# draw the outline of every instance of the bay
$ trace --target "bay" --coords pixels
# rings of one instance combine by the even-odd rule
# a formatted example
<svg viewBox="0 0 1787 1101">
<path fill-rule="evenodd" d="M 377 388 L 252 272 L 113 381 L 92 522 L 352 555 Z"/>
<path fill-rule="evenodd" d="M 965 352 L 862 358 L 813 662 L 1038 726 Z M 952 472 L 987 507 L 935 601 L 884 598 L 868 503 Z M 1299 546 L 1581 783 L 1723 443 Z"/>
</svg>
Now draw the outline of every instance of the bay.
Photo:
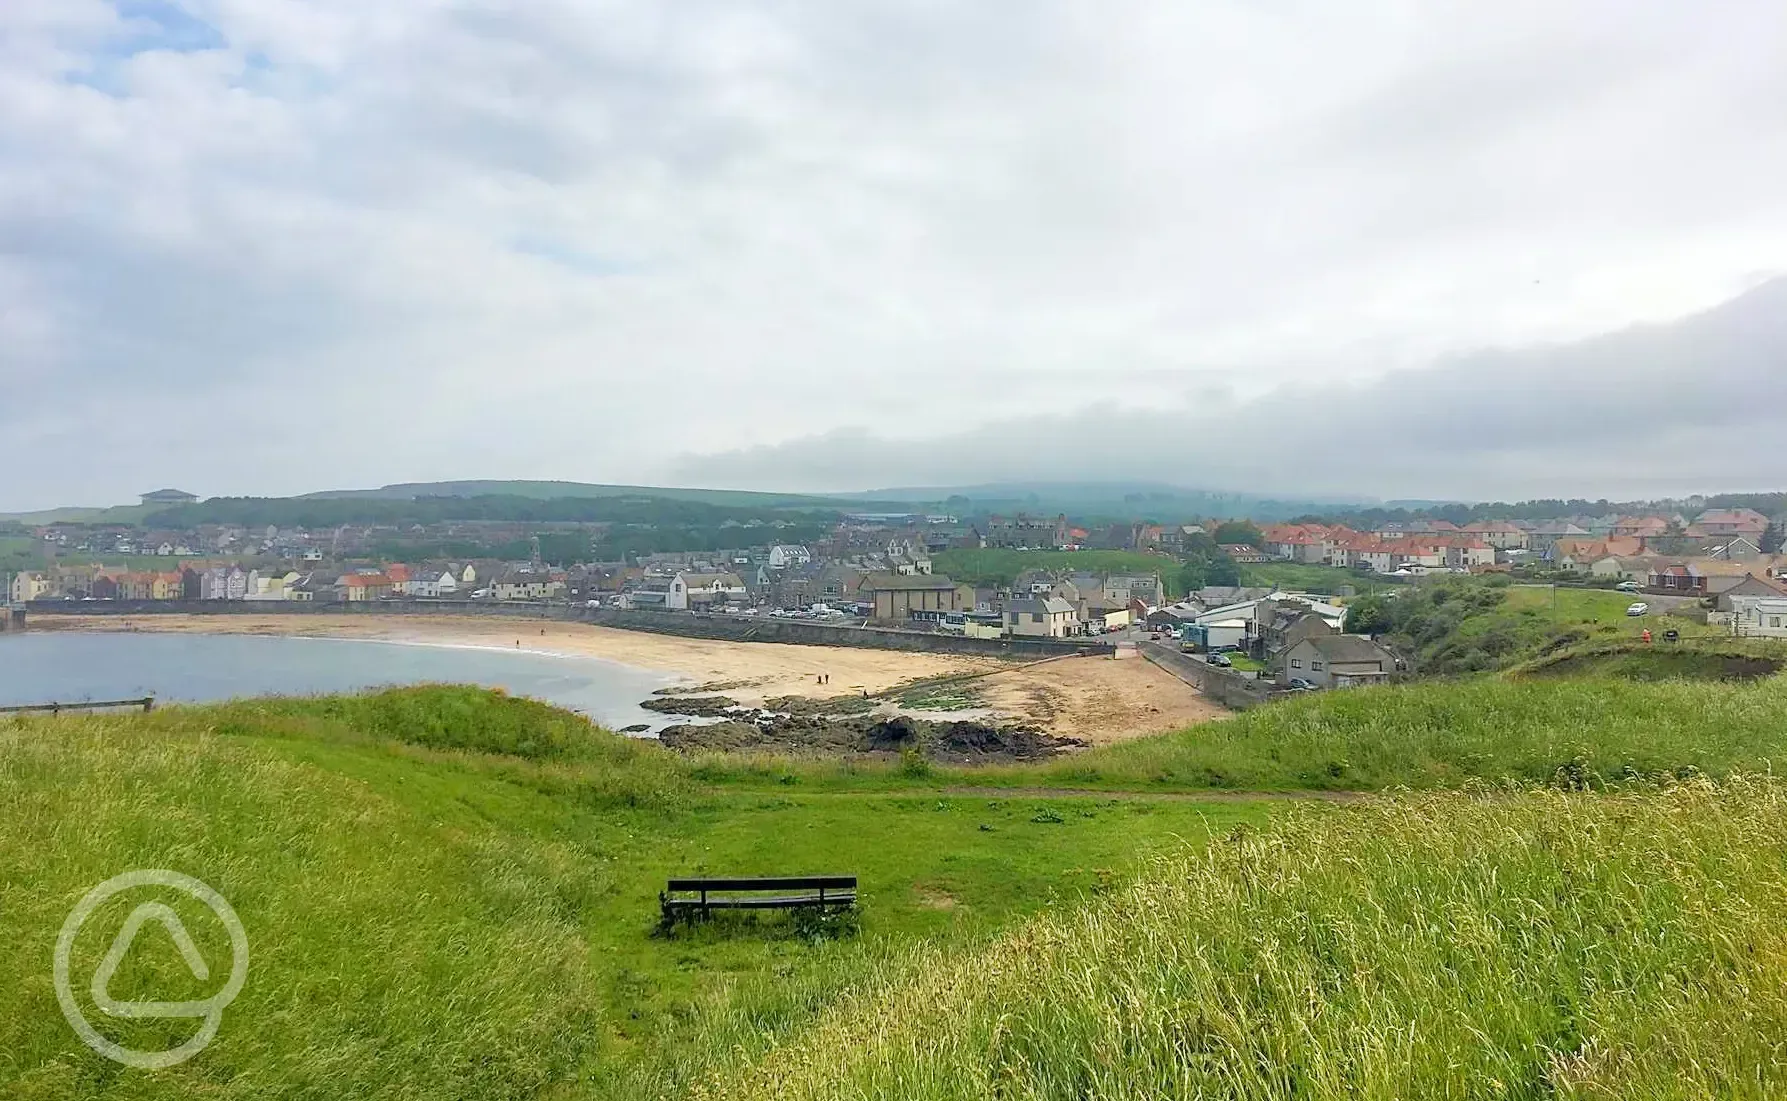
<svg viewBox="0 0 1787 1101">
<path fill-rule="evenodd" d="M 665 717 L 638 706 L 655 690 L 675 683 L 675 677 L 593 658 L 476 647 L 274 636 L 112 632 L 27 632 L 0 635 L 0 706 L 57 702 L 70 703 L 155 696 L 159 702 L 208 702 L 267 695 L 297 696 L 351 692 L 387 686 L 427 683 L 459 683 L 495 687 L 574 710 L 613 730 L 644 723 L 655 730 L 665 725 Z"/>
</svg>

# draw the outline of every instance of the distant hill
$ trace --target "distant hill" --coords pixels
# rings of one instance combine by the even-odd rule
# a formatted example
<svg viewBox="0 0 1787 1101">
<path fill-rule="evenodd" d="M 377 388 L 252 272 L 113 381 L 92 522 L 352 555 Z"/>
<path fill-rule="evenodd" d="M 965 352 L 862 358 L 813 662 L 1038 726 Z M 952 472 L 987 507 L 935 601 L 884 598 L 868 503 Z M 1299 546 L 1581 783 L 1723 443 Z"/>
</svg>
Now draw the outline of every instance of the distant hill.
<svg viewBox="0 0 1787 1101">
<path fill-rule="evenodd" d="M 466 480 L 454 481 L 391 484 L 376 489 L 324 491 L 301 495 L 301 499 L 350 499 L 411 500 L 424 497 L 472 497 L 498 495 L 518 496 L 545 500 L 566 498 L 649 497 L 735 507 L 759 507 L 836 508 L 849 506 L 855 498 L 843 495 L 829 497 L 799 494 L 733 490 L 597 484 L 547 480 Z"/>
<path fill-rule="evenodd" d="M 1009 511 L 1064 512 L 1083 520 L 1155 520 L 1165 522 L 1214 516 L 1248 516 L 1267 521 L 1342 507 L 1361 507 L 1376 503 L 1360 499 L 1277 499 L 1242 493 L 1214 492 L 1155 482 L 1016 482 L 955 486 L 899 487 L 816 495 L 754 491 L 596 484 L 564 481 L 467 480 L 394 484 L 367 490 L 334 490 L 303 495 L 307 499 L 351 499 L 410 500 L 423 497 L 521 496 L 540 499 L 638 496 L 736 507 L 861 509 L 878 511 L 923 510 L 972 514 Z"/>
<path fill-rule="evenodd" d="M 105 507 L 67 507 L 29 512 L 11 513 L 0 513 L 0 521 L 15 522 L 34 526 L 58 523 L 106 523 L 129 524 L 136 523 L 151 509 L 147 506 L 135 505 Z"/>
<path fill-rule="evenodd" d="M 998 511 L 1065 512 L 1077 519 L 1149 519 L 1165 522 L 1195 518 L 1241 516 L 1270 521 L 1313 512 L 1331 511 L 1337 507 L 1363 507 L 1375 503 L 1362 498 L 1271 498 L 1252 494 L 1202 490 L 1158 482 L 1057 482 L 1041 481 L 980 484 L 950 487 L 894 487 L 838 496 L 863 502 L 914 502 L 942 507 L 946 511 Z M 970 507 L 959 507 L 964 498 Z"/>
</svg>

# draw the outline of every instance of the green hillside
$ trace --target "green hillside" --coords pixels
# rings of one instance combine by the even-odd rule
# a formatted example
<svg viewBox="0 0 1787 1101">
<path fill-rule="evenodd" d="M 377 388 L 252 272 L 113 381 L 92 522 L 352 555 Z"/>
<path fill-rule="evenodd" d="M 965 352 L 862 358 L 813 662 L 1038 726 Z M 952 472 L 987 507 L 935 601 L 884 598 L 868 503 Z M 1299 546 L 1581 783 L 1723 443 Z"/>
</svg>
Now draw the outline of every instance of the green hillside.
<svg viewBox="0 0 1787 1101">
<path fill-rule="evenodd" d="M 1306 697 L 1191 730 L 1032 767 L 982 770 L 759 758 L 685 758 L 533 702 L 461 687 L 0 722 L 0 1097 L 28 1099 L 856 1097 L 1774 1097 L 1787 1086 L 1787 789 L 1764 779 L 1787 746 L 1787 679 L 1642 681 L 1608 676 L 1426 683 Z M 209 882 L 240 914 L 252 946 L 251 976 L 212 1045 L 194 1060 L 155 1073 L 123 1070 L 82 1047 L 59 1013 L 48 964 L 61 922 L 88 888 L 125 870 L 168 867 Z M 719 921 L 664 937 L 655 932 L 656 893 L 671 874 L 857 873 L 865 902 L 855 922 Z M 115 998 L 198 998 L 209 993 L 165 940 L 146 940 L 110 985 Z M 1337 801 L 1204 798 L 1210 788 L 1436 789 Z M 135 897 L 102 907 L 75 945 L 71 973 L 90 976 Z M 103 1027 L 121 1043 L 166 1048 L 192 1033 L 190 1020 L 112 1019 Z M 209 960 L 229 955 L 221 926 L 183 896 L 167 894 Z"/>
<path fill-rule="evenodd" d="M 251 703 L 123 716 L 7 721 L 0 729 L 0 1095 L 9 1098 L 673 1097 L 716 1034 L 697 1011 L 737 1022 L 737 1042 L 759 1048 L 777 1027 L 803 1022 L 878 958 L 919 936 L 964 943 L 1010 918 L 1123 882 L 1145 855 L 1264 817 L 1260 807 L 1159 801 L 963 797 L 934 792 L 805 792 L 796 774 L 766 791 L 697 782 L 695 767 L 655 746 L 600 733 L 566 712 L 470 689 L 415 689 L 351 699 Z M 59 1014 L 48 971 L 62 918 L 88 888 L 126 869 L 172 867 L 213 885 L 239 911 L 252 943 L 253 972 L 214 1044 L 195 1060 L 152 1075 L 123 1071 L 82 1048 Z M 793 874 L 854 871 L 866 896 L 859 935 L 829 941 L 783 921 L 655 937 L 656 894 L 670 874 Z M 194 983 L 170 948 L 113 988 L 186 990 Z M 119 1021 L 113 1035 L 148 1049 L 191 1035 L 192 1021 Z M 229 955 L 221 928 L 201 910 L 185 916 L 206 958 Z M 89 975 L 110 941 L 100 934 L 77 942 L 73 972 Z M 103 911 L 92 925 L 117 930 L 124 912 Z"/>
<path fill-rule="evenodd" d="M 877 983 L 775 1052 L 710 1076 L 703 1098 L 945 1100 L 1000 1098 L 1154 1101 L 1159 1098 L 1308 1099 L 1312 1101 L 1412 1098 L 1776 1098 L 1787 1090 L 1787 802 L 1787 786 L 1748 780 L 1719 789 L 1703 783 L 1634 795 L 1449 795 L 1376 804 L 1339 814 L 1302 815 L 1157 864 L 1142 885 L 1021 924 L 982 950 L 958 954 L 926 952 L 890 964 Z"/>
</svg>

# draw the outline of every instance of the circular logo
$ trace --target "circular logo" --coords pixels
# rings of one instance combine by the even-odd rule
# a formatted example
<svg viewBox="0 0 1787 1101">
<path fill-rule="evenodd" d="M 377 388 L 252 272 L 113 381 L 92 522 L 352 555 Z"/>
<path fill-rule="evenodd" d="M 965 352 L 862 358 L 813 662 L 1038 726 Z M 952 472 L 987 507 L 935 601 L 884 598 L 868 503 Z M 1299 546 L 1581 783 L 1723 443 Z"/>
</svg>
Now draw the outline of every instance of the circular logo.
<svg viewBox="0 0 1787 1101">
<path fill-rule="evenodd" d="M 99 1055 L 138 1069 L 160 1069 L 178 1064 L 201 1052 L 217 1035 L 224 1009 L 237 997 L 246 981 L 249 947 L 243 925 L 230 904 L 206 883 L 177 872 L 162 870 L 138 870 L 120 874 L 96 886 L 80 900 L 65 920 L 56 944 L 53 961 L 55 990 L 65 1018 L 80 1038 Z M 72 947 L 81 927 L 99 906 L 118 893 L 142 886 L 162 886 L 181 891 L 209 907 L 229 932 L 233 956 L 225 986 L 209 998 L 182 1002 L 113 1000 L 108 985 L 142 927 L 152 921 L 161 923 L 197 980 L 208 980 L 211 971 L 175 910 L 161 902 L 144 902 L 132 910 L 92 978 L 89 989 L 94 1004 L 107 1015 L 128 1018 L 202 1018 L 197 1034 L 169 1051 L 144 1052 L 126 1048 L 105 1038 L 88 1022 L 75 998 L 69 976 Z"/>
</svg>

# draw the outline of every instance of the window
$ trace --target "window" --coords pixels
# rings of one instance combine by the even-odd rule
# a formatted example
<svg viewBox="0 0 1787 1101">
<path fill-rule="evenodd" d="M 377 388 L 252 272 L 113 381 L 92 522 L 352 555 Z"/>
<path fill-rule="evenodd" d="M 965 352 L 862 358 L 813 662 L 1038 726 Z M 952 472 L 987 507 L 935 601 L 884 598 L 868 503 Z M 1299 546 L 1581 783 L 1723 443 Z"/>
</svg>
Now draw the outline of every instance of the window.
<svg viewBox="0 0 1787 1101">
<path fill-rule="evenodd" d="M 1777 616 L 1771 616 L 1769 625 L 1772 627 L 1781 627 L 1781 617 Z"/>
<path fill-rule="evenodd" d="M 1044 619 L 1044 615 L 1041 613 L 1032 613 L 1032 621 L 1035 623 L 1042 623 Z"/>
<path fill-rule="evenodd" d="M 1312 671 L 1320 671 L 1324 669 L 1324 663 L 1320 661 L 1312 661 L 1310 666 Z"/>
<path fill-rule="evenodd" d="M 1300 659 L 1291 659 L 1289 662 L 1289 667 L 1295 669 L 1302 669 L 1302 663 Z"/>
</svg>

